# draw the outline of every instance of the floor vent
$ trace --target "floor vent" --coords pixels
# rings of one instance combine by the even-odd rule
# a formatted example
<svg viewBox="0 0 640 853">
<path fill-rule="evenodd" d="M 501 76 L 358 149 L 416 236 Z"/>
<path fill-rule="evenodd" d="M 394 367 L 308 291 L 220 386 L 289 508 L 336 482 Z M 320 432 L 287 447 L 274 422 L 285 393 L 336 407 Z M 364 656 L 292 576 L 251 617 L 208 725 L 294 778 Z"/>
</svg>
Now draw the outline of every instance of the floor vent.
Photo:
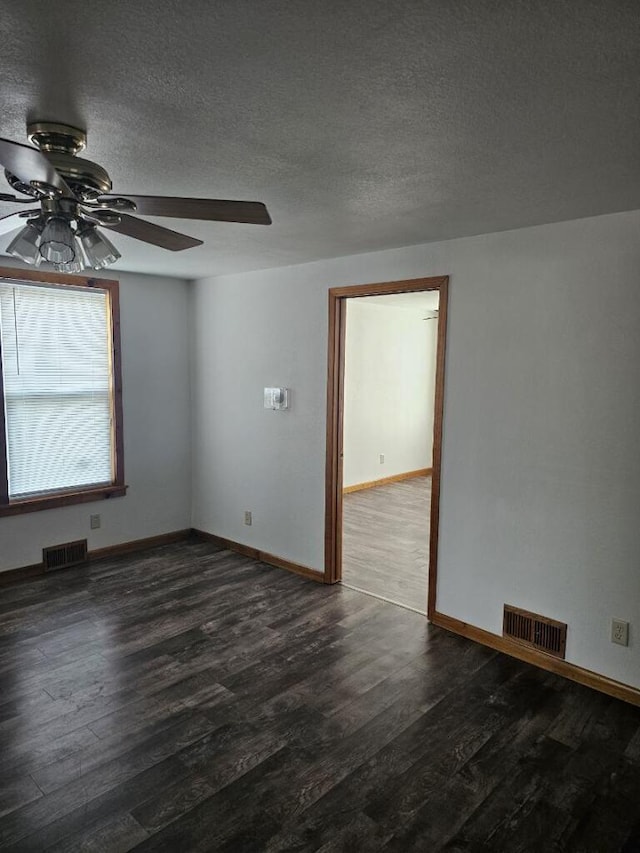
<svg viewBox="0 0 640 853">
<path fill-rule="evenodd" d="M 45 571 L 55 570 L 83 564 L 87 561 L 88 556 L 87 539 L 45 548 L 43 550 L 43 560 Z"/>
<path fill-rule="evenodd" d="M 524 645 L 541 650 L 556 657 L 565 659 L 567 625 L 549 618 L 505 604 L 504 609 L 503 636 L 509 637 Z"/>
</svg>

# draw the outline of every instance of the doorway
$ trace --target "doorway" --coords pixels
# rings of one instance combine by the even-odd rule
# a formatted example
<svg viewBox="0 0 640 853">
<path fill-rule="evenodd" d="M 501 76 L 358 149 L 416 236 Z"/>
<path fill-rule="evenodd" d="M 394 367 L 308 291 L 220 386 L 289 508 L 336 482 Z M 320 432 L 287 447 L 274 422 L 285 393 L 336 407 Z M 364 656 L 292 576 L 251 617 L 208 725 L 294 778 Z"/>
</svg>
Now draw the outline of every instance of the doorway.
<svg viewBox="0 0 640 853">
<path fill-rule="evenodd" d="M 330 289 L 329 294 L 329 344 L 325 546 L 325 583 L 342 582 L 431 615 L 435 609 L 445 351 L 448 276 Z M 420 446 L 431 454 L 431 465 L 421 464 L 412 468 L 410 462 L 419 458 L 398 446 L 392 453 L 393 463 L 387 476 L 374 477 L 369 466 L 373 456 L 383 468 L 387 460 L 384 450 L 372 454 L 376 439 L 362 431 L 364 450 L 352 436 L 359 431 L 357 419 L 348 413 L 354 409 L 353 396 L 345 386 L 347 359 L 350 371 L 358 372 L 357 357 L 353 355 L 358 324 L 352 317 L 373 316 L 383 305 L 401 307 L 402 295 L 409 295 L 405 305 L 420 306 L 422 328 L 437 326 L 435 346 L 435 379 L 431 379 L 432 416 L 424 421 L 426 434 Z M 410 540 L 411 530 L 419 532 L 423 531 L 424 559 L 420 558 L 422 570 L 414 566 L 404 579 L 394 576 L 394 558 L 399 575 L 411 562 L 412 542 L 406 541 L 405 555 L 399 530 Z M 375 536 L 367 538 L 367 530 L 359 539 L 358 525 L 367 518 L 377 530 Z M 394 326 L 401 335 L 403 321 L 389 314 L 388 326 Z M 429 399 L 429 385 L 425 382 L 424 401 Z M 421 334 L 407 326 L 406 335 Z M 380 316 L 371 320 L 384 329 Z M 368 568 L 368 585 L 362 583 Z M 397 514 L 402 514 L 405 520 L 398 523 Z M 348 435 L 345 442 L 345 412 Z M 352 457 L 345 460 L 345 449 Z M 398 596 L 401 585 L 406 592 Z M 351 307 L 349 325 L 346 319 Z"/>
</svg>

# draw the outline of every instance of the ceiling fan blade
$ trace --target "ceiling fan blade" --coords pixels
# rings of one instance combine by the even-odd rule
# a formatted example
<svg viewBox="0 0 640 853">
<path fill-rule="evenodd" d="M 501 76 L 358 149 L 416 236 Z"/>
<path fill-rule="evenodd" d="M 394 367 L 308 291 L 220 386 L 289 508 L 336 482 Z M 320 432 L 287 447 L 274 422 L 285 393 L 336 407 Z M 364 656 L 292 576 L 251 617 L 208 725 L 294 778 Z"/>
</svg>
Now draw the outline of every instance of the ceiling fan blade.
<svg viewBox="0 0 640 853">
<path fill-rule="evenodd" d="M 20 213 L 13 213 L 0 218 L 0 235 L 8 233 L 26 224 L 24 218 L 22 218 Z"/>
<path fill-rule="evenodd" d="M 4 139 L 0 139 L 0 164 L 25 184 L 29 184 L 34 180 L 51 186 L 58 190 L 66 197 L 74 198 L 73 194 L 64 180 L 43 154 L 34 147 Z"/>
<path fill-rule="evenodd" d="M 110 225 L 101 222 L 101 226 L 133 238 L 173 251 L 179 251 L 201 245 L 203 241 L 188 236 L 126 214 L 121 214 L 121 219 L 119 223 Z"/>
<path fill-rule="evenodd" d="M 272 221 L 265 205 L 259 202 L 207 199 L 128 195 L 126 196 L 136 204 L 137 213 L 144 215 L 203 220 L 269 225 Z M 98 202 L 108 201 L 118 196 L 106 195 L 99 198 Z"/>
<path fill-rule="evenodd" d="M 21 198 L 11 194 L 4 193 L 0 193 L 0 202 L 3 202 L 34 204 L 39 202 L 39 199 L 35 197 Z"/>
</svg>

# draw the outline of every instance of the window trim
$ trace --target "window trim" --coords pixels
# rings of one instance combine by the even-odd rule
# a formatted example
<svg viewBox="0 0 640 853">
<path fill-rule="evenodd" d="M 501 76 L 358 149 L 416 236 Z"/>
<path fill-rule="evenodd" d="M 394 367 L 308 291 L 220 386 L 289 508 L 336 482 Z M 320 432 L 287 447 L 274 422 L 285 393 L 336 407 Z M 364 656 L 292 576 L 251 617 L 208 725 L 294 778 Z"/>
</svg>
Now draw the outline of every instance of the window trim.
<svg viewBox="0 0 640 853">
<path fill-rule="evenodd" d="M 125 495 L 127 488 L 125 483 L 123 438 L 122 376 L 121 363 L 119 290 L 119 282 L 115 280 L 13 268 L 0 266 L 0 281 L 8 281 L 64 286 L 96 288 L 107 291 L 109 307 L 112 372 L 112 399 L 114 423 L 113 432 L 114 468 L 114 479 L 110 484 L 61 490 L 49 494 L 10 500 L 8 490 L 8 480 L 5 413 L 4 406 L 4 384 L 0 360 L 0 517 L 13 515 L 111 498 Z"/>
</svg>

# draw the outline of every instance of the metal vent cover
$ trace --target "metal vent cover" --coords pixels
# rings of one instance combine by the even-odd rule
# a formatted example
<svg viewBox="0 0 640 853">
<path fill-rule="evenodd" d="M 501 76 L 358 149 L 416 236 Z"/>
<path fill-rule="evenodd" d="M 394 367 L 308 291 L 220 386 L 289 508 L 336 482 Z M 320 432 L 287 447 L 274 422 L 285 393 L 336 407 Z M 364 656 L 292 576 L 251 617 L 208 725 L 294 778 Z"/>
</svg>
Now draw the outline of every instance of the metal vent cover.
<svg viewBox="0 0 640 853">
<path fill-rule="evenodd" d="M 88 560 L 88 552 L 87 539 L 43 548 L 43 562 L 45 571 L 55 570 L 83 564 Z"/>
<path fill-rule="evenodd" d="M 566 624 L 541 615 L 505 604 L 504 606 L 503 635 L 531 648 L 535 648 L 562 659 L 565 659 L 567 626 Z"/>
</svg>

